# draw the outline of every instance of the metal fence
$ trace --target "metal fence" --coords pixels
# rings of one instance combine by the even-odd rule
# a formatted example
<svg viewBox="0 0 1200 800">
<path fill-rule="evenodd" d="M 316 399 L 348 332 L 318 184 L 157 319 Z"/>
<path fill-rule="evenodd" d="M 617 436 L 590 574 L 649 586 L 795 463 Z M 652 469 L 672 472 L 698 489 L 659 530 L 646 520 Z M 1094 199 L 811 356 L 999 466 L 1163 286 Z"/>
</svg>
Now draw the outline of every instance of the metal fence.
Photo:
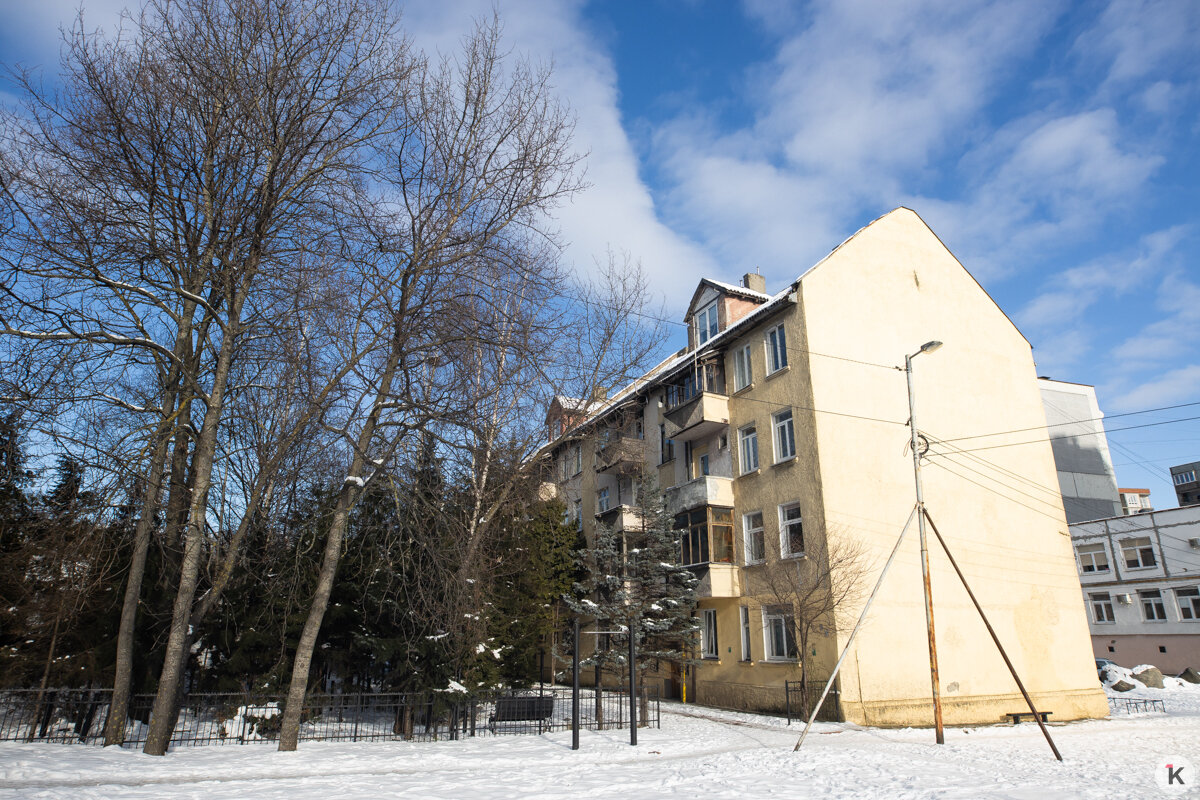
<svg viewBox="0 0 1200 800">
<path fill-rule="evenodd" d="M 794 718 L 806 723 L 812 707 L 805 705 L 801 687 L 807 682 L 807 700 L 809 704 L 816 704 L 829 678 L 805 682 L 797 681 L 785 681 L 785 711 L 787 718 L 787 724 L 791 724 Z M 835 687 L 830 690 L 816 718 L 822 721 L 841 721 L 839 703 L 840 691 Z"/>
<path fill-rule="evenodd" d="M 1110 712 L 1127 714 L 1151 712 L 1166 712 L 1165 701 L 1154 699 L 1124 698 L 1108 697 Z"/>
<path fill-rule="evenodd" d="M 571 690 L 562 686 L 516 691 L 492 691 L 469 696 L 450 693 L 367 693 L 311 695 L 306 699 L 300 730 L 300 741 L 441 740 L 480 736 L 534 734 L 571 729 Z M 102 744 L 111 690 L 10 690 L 0 692 L 0 741 L 16 741 Z M 280 729 L 283 697 L 209 693 L 187 695 L 171 740 L 171 747 L 216 744 L 239 744 L 276 741 Z M 602 690 L 598 701 L 594 688 L 580 690 L 580 729 L 591 730 L 627 727 L 629 720 L 629 694 L 618 690 Z M 131 700 L 124 745 L 134 748 L 145 743 L 153 695 L 135 695 Z M 638 726 L 660 727 L 659 696 L 655 687 L 643 687 L 639 693 Z"/>
</svg>

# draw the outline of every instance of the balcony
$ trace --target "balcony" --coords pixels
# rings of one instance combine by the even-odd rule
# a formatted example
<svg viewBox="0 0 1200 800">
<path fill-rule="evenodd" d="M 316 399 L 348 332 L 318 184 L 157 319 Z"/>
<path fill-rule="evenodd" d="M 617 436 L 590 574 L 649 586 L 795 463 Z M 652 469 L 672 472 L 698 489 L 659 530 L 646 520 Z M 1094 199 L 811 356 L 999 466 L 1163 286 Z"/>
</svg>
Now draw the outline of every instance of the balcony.
<svg viewBox="0 0 1200 800">
<path fill-rule="evenodd" d="M 614 434 L 596 450 L 596 471 L 603 473 L 630 474 L 640 471 L 644 461 L 644 439 L 627 435 L 618 435 Z"/>
<path fill-rule="evenodd" d="M 733 478 L 708 475 L 697 478 L 669 488 L 665 492 L 666 504 L 669 514 L 700 506 L 719 506 L 732 507 L 734 503 Z"/>
<path fill-rule="evenodd" d="M 665 414 L 666 419 L 678 429 L 671 434 L 672 439 L 677 443 L 699 439 L 715 435 L 729 426 L 729 405 L 727 396 L 713 392 L 703 392 L 695 395 L 690 399 L 668 410 Z"/>
<path fill-rule="evenodd" d="M 626 505 L 620 504 L 611 507 L 605 511 L 596 514 L 597 520 L 603 524 L 609 526 L 614 532 L 633 531 L 643 531 L 643 523 L 640 513 L 633 507 Z"/>
<path fill-rule="evenodd" d="M 736 598 L 742 596 L 741 574 L 739 567 L 731 563 L 711 563 L 698 569 L 700 581 L 696 587 L 696 596 L 700 598 Z"/>
</svg>

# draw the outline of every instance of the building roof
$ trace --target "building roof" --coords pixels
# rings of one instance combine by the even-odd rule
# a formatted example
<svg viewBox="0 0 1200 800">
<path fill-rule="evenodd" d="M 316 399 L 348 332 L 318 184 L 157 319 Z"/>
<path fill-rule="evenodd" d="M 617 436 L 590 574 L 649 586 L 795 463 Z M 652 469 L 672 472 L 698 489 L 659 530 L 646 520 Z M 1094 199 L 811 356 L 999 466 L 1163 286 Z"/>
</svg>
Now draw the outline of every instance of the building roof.
<svg viewBox="0 0 1200 800">
<path fill-rule="evenodd" d="M 1149 495 L 1151 490 L 1144 488 L 1118 488 L 1118 493 L 1132 493 L 1142 495 Z"/>
</svg>

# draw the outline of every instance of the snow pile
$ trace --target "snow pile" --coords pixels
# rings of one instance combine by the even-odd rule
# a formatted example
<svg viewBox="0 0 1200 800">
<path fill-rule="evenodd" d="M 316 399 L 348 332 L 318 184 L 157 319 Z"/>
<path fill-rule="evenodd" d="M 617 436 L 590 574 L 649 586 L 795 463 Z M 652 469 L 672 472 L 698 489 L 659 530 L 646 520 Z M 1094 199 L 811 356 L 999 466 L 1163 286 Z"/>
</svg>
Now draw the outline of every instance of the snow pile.
<svg viewBox="0 0 1200 800">
<path fill-rule="evenodd" d="M 276 738 L 280 725 L 278 718 L 280 714 L 279 704 L 274 701 L 260 705 L 241 705 L 234 716 L 222 722 L 220 733 L 222 738 L 235 738 L 248 741 L 256 741 Z"/>
</svg>

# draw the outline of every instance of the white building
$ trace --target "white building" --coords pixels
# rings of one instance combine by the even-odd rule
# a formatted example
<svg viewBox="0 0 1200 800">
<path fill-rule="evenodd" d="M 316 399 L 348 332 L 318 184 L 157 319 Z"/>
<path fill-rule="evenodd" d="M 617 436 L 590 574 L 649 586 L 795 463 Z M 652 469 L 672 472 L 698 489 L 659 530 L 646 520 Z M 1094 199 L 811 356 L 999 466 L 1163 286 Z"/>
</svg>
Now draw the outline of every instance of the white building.
<svg viewBox="0 0 1200 800">
<path fill-rule="evenodd" d="M 1129 667 L 1149 662 L 1174 675 L 1189 667 L 1200 668 L 1200 507 L 1187 507 L 1097 520 L 1070 525 L 1095 654 Z"/>
<path fill-rule="evenodd" d="M 1040 377 L 1038 381 L 1044 409 L 1065 512 L 1069 524 L 1115 516 L 1122 513 L 1121 501 L 1095 390 L 1092 386 Z"/>
</svg>

